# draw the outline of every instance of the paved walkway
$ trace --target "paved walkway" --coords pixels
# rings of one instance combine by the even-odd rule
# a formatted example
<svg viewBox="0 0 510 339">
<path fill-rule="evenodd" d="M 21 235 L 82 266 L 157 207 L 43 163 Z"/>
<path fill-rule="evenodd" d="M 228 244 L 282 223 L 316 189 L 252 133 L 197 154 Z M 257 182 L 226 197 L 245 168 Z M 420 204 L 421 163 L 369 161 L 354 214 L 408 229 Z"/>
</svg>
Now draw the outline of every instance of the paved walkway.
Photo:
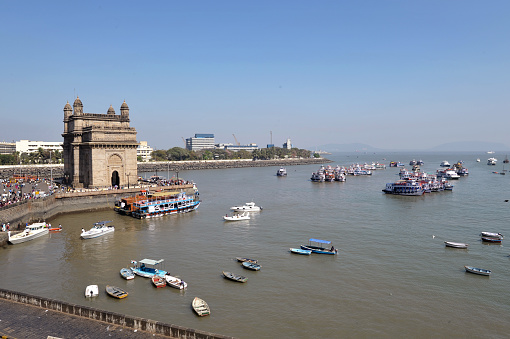
<svg viewBox="0 0 510 339">
<path fill-rule="evenodd" d="M 70 339 L 131 338 L 141 339 L 149 338 L 162 339 L 167 337 L 146 332 L 140 331 L 136 331 L 132 329 L 83 318 L 51 310 L 0 299 L 0 338 L 31 339 L 61 338 Z"/>
</svg>

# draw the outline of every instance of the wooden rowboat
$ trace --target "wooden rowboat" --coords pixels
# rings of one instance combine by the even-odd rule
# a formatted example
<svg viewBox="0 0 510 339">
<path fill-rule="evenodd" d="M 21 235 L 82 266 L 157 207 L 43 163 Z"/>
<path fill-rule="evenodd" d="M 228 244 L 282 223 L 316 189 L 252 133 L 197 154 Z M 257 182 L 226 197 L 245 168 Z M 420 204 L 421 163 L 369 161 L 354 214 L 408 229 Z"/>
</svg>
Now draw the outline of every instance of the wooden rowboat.
<svg viewBox="0 0 510 339">
<path fill-rule="evenodd" d="M 450 242 L 446 241 L 444 242 L 446 247 L 450 247 L 454 248 L 465 249 L 468 247 L 468 244 L 464 243 Z"/>
<path fill-rule="evenodd" d="M 166 282 L 165 278 L 162 277 L 158 275 L 153 275 L 151 279 L 155 287 L 160 288 L 164 287 L 166 286 Z"/>
<path fill-rule="evenodd" d="M 120 274 L 124 279 L 129 280 L 134 279 L 135 276 L 133 272 L 128 268 L 123 268 L 120 270 Z"/>
<path fill-rule="evenodd" d="M 310 250 L 306 250 L 299 248 L 289 248 L 290 252 L 293 253 L 303 255 L 311 255 L 312 251 Z"/>
<path fill-rule="evenodd" d="M 240 275 L 229 272 L 222 271 L 223 275 L 223 276 L 228 279 L 234 281 L 244 283 L 249 279 L 245 277 Z"/>
<path fill-rule="evenodd" d="M 255 263 L 247 262 L 243 262 L 242 265 L 243 268 L 251 270 L 257 271 L 261 269 L 261 265 Z"/>
<path fill-rule="evenodd" d="M 258 260 L 254 259 L 244 258 L 240 257 L 236 257 L 236 260 L 239 262 L 245 262 L 258 263 Z"/>
<path fill-rule="evenodd" d="M 466 271 L 470 273 L 472 273 L 485 276 L 490 276 L 492 272 L 490 270 L 478 268 L 470 266 L 464 266 Z"/>
<path fill-rule="evenodd" d="M 483 242 L 500 243 L 502 242 L 502 239 L 499 237 L 481 237 L 481 239 Z"/>
<path fill-rule="evenodd" d="M 196 296 L 192 302 L 192 306 L 193 310 L 197 313 L 198 316 L 205 316 L 210 315 L 210 308 L 206 302 L 202 299 L 197 297 Z"/>
<path fill-rule="evenodd" d="M 127 292 L 122 289 L 118 287 L 107 285 L 106 288 L 106 293 L 111 296 L 115 298 L 121 299 L 126 297 L 128 296 L 128 292 Z"/>
</svg>

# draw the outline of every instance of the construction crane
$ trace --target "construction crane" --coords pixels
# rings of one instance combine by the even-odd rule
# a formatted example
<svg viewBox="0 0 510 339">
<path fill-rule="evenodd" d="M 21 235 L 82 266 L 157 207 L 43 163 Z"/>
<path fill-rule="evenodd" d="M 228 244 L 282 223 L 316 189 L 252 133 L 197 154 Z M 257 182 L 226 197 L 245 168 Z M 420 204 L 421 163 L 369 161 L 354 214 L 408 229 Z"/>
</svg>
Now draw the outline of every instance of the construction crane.
<svg viewBox="0 0 510 339">
<path fill-rule="evenodd" d="M 184 145 L 184 148 L 186 148 L 186 142 L 184 138 L 182 137 L 181 137 L 183 141 Z"/>
<path fill-rule="evenodd" d="M 237 146 L 240 146 L 240 144 L 237 139 L 235 135 L 236 134 L 232 134 L 235 140 Z"/>
</svg>

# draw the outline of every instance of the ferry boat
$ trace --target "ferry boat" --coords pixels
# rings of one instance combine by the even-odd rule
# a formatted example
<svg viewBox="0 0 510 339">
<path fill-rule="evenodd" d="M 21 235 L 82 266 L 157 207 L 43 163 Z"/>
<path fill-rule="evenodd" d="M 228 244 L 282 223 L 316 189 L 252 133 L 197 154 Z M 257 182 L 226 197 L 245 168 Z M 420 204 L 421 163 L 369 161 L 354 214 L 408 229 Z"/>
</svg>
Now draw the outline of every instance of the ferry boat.
<svg viewBox="0 0 510 339">
<path fill-rule="evenodd" d="M 421 184 L 414 180 L 400 180 L 394 183 L 387 183 L 385 188 L 382 191 L 387 194 L 401 195 L 408 196 L 418 196 L 424 194 L 424 189 Z"/>
<path fill-rule="evenodd" d="M 115 202 L 114 210 L 118 213 L 120 214 L 131 215 L 131 213 L 135 210 L 134 205 L 134 203 L 147 199 L 147 192 L 146 190 L 142 190 L 139 195 L 122 198 L 118 201 Z"/>
<path fill-rule="evenodd" d="M 8 242 L 12 244 L 16 244 L 24 242 L 29 241 L 42 236 L 49 233 L 49 225 L 43 222 L 41 223 L 34 223 L 30 225 L 27 225 L 24 231 L 20 233 L 11 236 L 11 231 L 8 231 Z"/>
<path fill-rule="evenodd" d="M 130 215 L 136 218 L 150 218 L 157 217 L 169 214 L 183 213 L 193 211 L 197 209 L 201 202 L 198 197 L 198 191 L 193 195 L 189 195 L 184 192 L 172 191 L 167 192 L 160 192 L 147 195 L 146 199 L 137 201 L 133 203 L 133 209 Z"/>
</svg>

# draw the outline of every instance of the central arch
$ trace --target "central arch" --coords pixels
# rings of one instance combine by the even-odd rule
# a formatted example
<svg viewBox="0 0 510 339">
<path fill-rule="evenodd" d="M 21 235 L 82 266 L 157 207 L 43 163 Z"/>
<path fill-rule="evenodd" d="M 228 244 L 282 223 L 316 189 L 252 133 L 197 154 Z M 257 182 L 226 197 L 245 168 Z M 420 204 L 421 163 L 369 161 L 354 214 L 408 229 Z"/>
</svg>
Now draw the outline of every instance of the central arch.
<svg viewBox="0 0 510 339">
<path fill-rule="evenodd" d="M 120 180 L 119 175 L 117 171 L 113 171 L 111 178 L 111 186 L 113 187 L 118 186 L 116 187 L 120 187 Z"/>
</svg>

